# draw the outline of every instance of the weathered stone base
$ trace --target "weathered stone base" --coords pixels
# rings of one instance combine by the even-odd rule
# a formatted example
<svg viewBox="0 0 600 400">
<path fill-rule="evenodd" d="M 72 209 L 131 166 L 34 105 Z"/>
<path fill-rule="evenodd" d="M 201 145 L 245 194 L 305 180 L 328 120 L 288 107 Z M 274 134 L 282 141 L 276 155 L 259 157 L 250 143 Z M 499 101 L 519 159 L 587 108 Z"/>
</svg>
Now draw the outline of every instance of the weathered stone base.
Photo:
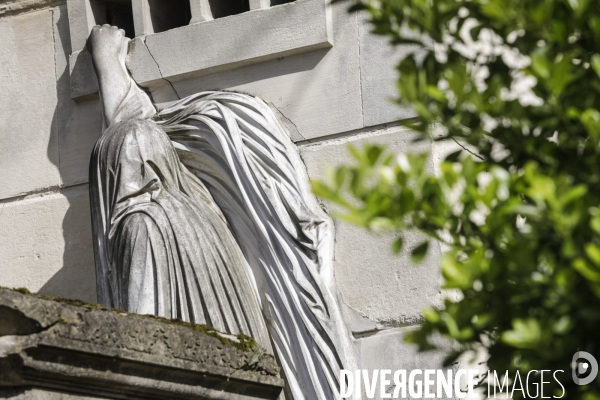
<svg viewBox="0 0 600 400">
<path fill-rule="evenodd" d="M 0 398 L 19 399 L 221 399 L 249 400 L 254 399 L 278 399 L 284 383 L 278 376 L 279 370 L 274 359 L 248 337 L 220 334 L 204 326 L 195 326 L 175 321 L 164 321 L 145 316 L 134 315 L 84 304 L 76 305 L 41 298 L 0 288 Z"/>
<path fill-rule="evenodd" d="M 0 399 L 23 400 L 108 400 L 107 398 L 91 397 L 58 392 L 42 389 L 5 389 L 7 390 L 0 389 Z"/>
</svg>

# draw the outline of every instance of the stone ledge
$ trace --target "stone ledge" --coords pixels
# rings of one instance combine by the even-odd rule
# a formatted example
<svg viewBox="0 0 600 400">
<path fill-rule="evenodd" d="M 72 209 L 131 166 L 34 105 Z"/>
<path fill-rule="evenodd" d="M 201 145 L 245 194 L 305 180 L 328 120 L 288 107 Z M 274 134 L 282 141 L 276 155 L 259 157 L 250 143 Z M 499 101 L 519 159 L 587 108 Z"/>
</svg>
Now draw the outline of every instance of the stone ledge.
<svg viewBox="0 0 600 400">
<path fill-rule="evenodd" d="M 163 32 L 135 38 L 128 59 L 128 67 L 139 86 L 150 87 L 164 84 L 168 81 L 174 81 L 191 78 L 256 63 L 333 46 L 333 33 L 329 0 L 296 0 L 294 2 L 189 25 Z M 79 102 L 97 96 L 98 88 L 92 65 L 90 54 L 81 48 L 84 39 L 75 40 L 74 53 L 70 56 L 71 90 L 71 97 Z M 74 11 L 74 2 L 69 4 L 69 18 L 71 24 L 75 24 L 74 18 L 84 18 Z M 90 32 L 80 27 L 79 32 Z"/>
<path fill-rule="evenodd" d="M 66 0 L 4 0 L 0 2 L 0 17 L 16 14 L 22 12 L 28 12 L 26 11 L 41 9 L 52 6 L 56 6 L 65 3 Z"/>
<path fill-rule="evenodd" d="M 282 390 L 283 382 L 278 376 L 279 370 L 274 358 L 247 337 L 221 334 L 207 327 L 131 314 L 76 302 L 72 304 L 37 297 L 6 289 L 0 289 L 0 398 L 4 391 L 17 388 L 34 389 L 110 399 L 258 399 L 277 399 Z"/>
</svg>

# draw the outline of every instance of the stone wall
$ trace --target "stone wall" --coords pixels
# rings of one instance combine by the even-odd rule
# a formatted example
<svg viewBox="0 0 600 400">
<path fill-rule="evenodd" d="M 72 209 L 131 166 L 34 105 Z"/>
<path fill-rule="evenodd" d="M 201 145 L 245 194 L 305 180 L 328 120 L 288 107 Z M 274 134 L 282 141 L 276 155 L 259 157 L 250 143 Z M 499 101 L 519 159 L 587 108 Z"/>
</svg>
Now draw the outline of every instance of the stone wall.
<svg viewBox="0 0 600 400">
<path fill-rule="evenodd" d="M 101 131 L 100 105 L 97 98 L 72 100 L 69 62 L 72 50 L 66 2 L 15 0 L 0 7 L 0 127 L 0 286 L 23 287 L 46 294 L 95 302 L 95 278 L 87 188 L 88 162 L 91 150 Z M 395 61 L 412 48 L 391 49 L 384 39 L 372 35 L 360 15 L 346 13 L 346 4 L 335 4 L 331 9 L 332 46 L 320 48 L 227 69 L 154 82 L 150 89 L 156 102 L 163 105 L 202 90 L 219 89 L 238 90 L 259 96 L 274 106 L 289 128 L 312 178 L 323 178 L 326 165 L 348 162 L 347 144 L 359 145 L 366 142 L 386 143 L 394 152 L 429 151 L 431 146 L 411 144 L 414 133 L 396 126 L 395 120 L 412 117 L 411 111 L 398 108 L 387 99 L 395 94 Z M 433 368 L 440 363 L 441 355 L 420 356 L 401 342 L 402 333 L 419 323 L 422 307 L 440 303 L 438 249 L 434 247 L 424 263 L 418 266 L 411 265 L 407 252 L 395 258 L 390 251 L 391 235 L 374 235 L 336 220 L 335 275 L 345 307 L 346 318 L 354 334 L 362 368 Z M 255 35 L 242 35 L 240 41 L 261 41 L 261 31 L 257 30 Z M 408 248 L 419 240 L 415 237 L 407 237 Z M 221 32 L 217 35 L 236 35 L 235 29 Z"/>
</svg>

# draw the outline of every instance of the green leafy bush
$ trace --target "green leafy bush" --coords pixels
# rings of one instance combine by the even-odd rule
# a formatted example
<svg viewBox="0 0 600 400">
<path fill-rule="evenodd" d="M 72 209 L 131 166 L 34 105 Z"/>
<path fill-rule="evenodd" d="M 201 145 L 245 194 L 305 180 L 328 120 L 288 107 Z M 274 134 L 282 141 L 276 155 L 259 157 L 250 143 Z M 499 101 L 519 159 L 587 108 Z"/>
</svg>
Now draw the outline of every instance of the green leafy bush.
<svg viewBox="0 0 600 400">
<path fill-rule="evenodd" d="M 392 245 L 395 252 L 402 250 L 402 230 L 417 229 L 446 248 L 441 265 L 445 288 L 460 291 L 459 300 L 446 300 L 443 309 L 424 310 L 425 323 L 407 339 L 424 350 L 432 348 L 431 337 L 439 333 L 462 345 L 449 359 L 450 363 L 466 350 L 485 347 L 489 354 L 488 368 L 497 371 L 564 370 L 559 376 L 566 389 L 566 398 L 600 398 L 598 379 L 588 386 L 577 386 L 572 382 L 570 364 L 574 353 L 580 349 L 600 357 L 600 19 L 600 2 L 589 0 L 353 0 L 352 10 L 362 10 L 370 19 L 374 33 L 388 37 L 393 45 L 410 44 L 416 50 L 398 63 L 398 104 L 413 107 L 418 117 L 402 123 L 421 134 L 423 140 L 456 141 L 460 150 L 445 157 L 436 176 L 427 172 L 428 154 L 389 155 L 382 147 L 368 146 L 361 150 L 352 149 L 356 164 L 333 169 L 327 182 L 314 182 L 314 191 L 321 197 L 344 207 L 343 218 L 371 229 L 397 229 L 399 238 Z M 420 262 L 430 245 L 428 241 L 412 250 L 413 261 Z"/>
</svg>

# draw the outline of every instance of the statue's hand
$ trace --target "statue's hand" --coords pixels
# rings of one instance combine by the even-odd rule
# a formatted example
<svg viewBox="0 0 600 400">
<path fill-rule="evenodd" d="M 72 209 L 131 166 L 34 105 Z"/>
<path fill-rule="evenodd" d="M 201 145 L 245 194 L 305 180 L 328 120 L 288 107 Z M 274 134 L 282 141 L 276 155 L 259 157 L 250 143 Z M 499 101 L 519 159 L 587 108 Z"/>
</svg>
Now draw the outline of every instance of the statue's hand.
<svg viewBox="0 0 600 400">
<path fill-rule="evenodd" d="M 125 31 L 115 26 L 111 26 L 106 24 L 101 26 L 94 26 L 87 41 L 86 45 L 89 52 L 91 53 L 95 63 L 108 61 L 109 62 L 113 62 L 117 60 L 124 64 L 128 49 L 128 45 L 131 40 L 125 36 Z"/>
</svg>

